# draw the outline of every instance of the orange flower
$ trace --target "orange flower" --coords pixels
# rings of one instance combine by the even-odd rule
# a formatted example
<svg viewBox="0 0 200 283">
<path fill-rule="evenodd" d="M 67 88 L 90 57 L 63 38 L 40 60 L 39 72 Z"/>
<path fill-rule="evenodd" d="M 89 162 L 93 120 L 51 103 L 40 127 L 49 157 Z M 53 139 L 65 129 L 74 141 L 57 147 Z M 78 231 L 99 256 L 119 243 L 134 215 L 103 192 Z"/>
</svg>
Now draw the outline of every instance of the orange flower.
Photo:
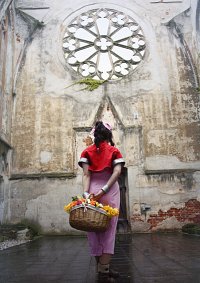
<svg viewBox="0 0 200 283">
<path fill-rule="evenodd" d="M 97 201 L 91 200 L 90 203 L 91 205 L 95 206 L 96 202 Z"/>
<path fill-rule="evenodd" d="M 64 206 L 64 210 L 69 213 L 74 206 L 82 204 L 82 203 L 86 205 L 93 205 L 91 206 L 102 208 L 106 212 L 109 217 L 111 217 L 119 215 L 119 210 L 117 208 L 113 208 L 108 205 L 103 205 L 94 200 L 90 199 L 85 199 L 81 197 L 77 196 L 72 198 L 72 203 L 71 201 L 68 205 Z"/>
</svg>

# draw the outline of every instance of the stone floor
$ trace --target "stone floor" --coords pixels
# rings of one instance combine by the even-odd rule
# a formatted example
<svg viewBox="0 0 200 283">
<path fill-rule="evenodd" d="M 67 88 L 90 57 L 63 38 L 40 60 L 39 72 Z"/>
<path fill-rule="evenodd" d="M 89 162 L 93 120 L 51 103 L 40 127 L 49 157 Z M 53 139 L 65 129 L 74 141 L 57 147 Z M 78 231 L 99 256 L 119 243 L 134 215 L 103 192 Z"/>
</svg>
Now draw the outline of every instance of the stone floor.
<svg viewBox="0 0 200 283">
<path fill-rule="evenodd" d="M 113 266 L 119 271 L 121 275 L 117 282 L 122 283 L 132 282 L 137 283 L 200 283 L 200 237 L 181 234 L 134 234 L 133 236 L 127 235 L 118 235 L 116 242 L 116 251 L 112 261 Z M 97 283 L 95 269 L 95 260 L 89 256 L 88 252 L 87 239 L 83 237 L 71 237 L 63 236 L 61 237 L 43 237 L 31 242 L 0 251 L 0 283 L 12 283 L 16 282 L 25 283 L 49 283 L 53 282 L 58 283 L 69 283 L 73 282 L 80 283 Z"/>
</svg>

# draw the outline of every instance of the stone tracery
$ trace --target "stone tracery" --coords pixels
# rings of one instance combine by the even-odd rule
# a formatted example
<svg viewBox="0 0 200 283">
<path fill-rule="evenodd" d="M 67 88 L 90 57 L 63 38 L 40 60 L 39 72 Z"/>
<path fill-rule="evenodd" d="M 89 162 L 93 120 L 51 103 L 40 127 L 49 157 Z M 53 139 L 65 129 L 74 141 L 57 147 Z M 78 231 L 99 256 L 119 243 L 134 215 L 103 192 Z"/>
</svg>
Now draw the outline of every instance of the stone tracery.
<svg viewBox="0 0 200 283">
<path fill-rule="evenodd" d="M 146 44 L 143 33 L 139 25 L 130 17 L 119 11 L 108 9 L 98 9 L 94 10 L 91 10 L 75 18 L 67 27 L 63 40 L 63 48 L 66 61 L 69 66 L 84 77 L 90 76 L 96 79 L 111 80 L 115 80 L 127 75 L 138 66 L 144 57 Z"/>
</svg>

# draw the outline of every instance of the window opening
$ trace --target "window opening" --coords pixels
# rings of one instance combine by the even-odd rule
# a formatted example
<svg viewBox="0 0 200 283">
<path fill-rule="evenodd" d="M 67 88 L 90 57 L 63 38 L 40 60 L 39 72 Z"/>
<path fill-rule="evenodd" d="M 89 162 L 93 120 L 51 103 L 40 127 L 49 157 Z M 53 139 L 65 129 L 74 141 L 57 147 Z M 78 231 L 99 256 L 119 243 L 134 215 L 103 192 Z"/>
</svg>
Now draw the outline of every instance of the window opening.
<svg viewBox="0 0 200 283">
<path fill-rule="evenodd" d="M 135 20 L 122 12 L 110 9 L 97 9 L 83 13 L 71 21 L 71 22 L 66 29 L 63 40 L 63 49 L 66 62 L 70 67 L 84 77 L 90 77 L 101 80 L 114 80 L 119 79 L 127 75 L 137 67 L 144 57 L 146 47 L 144 34 L 141 28 Z"/>
</svg>

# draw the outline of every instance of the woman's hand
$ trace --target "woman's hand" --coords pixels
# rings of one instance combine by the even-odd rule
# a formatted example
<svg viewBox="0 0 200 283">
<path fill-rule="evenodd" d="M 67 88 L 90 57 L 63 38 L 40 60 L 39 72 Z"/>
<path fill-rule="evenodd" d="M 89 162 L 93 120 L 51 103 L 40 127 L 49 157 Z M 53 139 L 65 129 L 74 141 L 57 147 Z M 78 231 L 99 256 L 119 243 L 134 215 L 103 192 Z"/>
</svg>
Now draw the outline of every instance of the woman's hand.
<svg viewBox="0 0 200 283">
<path fill-rule="evenodd" d="M 82 196 L 84 196 L 82 197 L 86 199 L 90 198 L 90 194 L 88 192 L 84 192 Z"/>
<path fill-rule="evenodd" d="M 100 199 L 104 194 L 105 193 L 101 190 L 99 190 L 97 194 L 94 195 L 92 199 L 96 201 Z"/>
</svg>

